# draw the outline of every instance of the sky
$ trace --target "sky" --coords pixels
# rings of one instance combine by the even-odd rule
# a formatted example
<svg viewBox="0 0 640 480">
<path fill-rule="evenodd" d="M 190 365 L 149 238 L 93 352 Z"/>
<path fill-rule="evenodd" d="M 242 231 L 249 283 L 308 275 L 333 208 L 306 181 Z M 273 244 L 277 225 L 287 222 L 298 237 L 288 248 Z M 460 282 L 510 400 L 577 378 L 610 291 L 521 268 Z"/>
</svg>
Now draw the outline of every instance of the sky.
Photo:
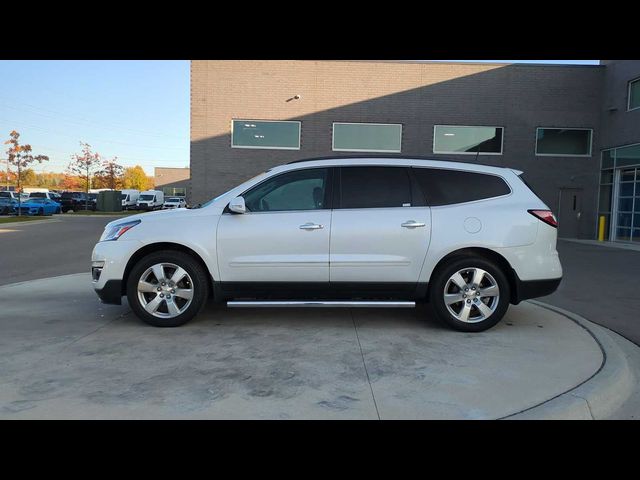
<svg viewBox="0 0 640 480">
<path fill-rule="evenodd" d="M 87 61 L 83 60 L 65 61 L 41 60 L 37 61 L 0 61 L 0 140 L 8 140 L 10 131 L 15 129 L 21 134 L 20 141 L 32 145 L 34 155 L 43 154 L 49 156 L 49 162 L 31 164 L 36 172 L 61 172 L 66 169 L 73 153 L 80 153 L 80 142 L 89 143 L 95 151 L 107 158 L 117 157 L 118 163 L 127 166 L 141 165 L 149 175 L 153 175 L 153 167 L 189 167 L 190 113 L 190 61 Z M 472 60 L 478 62 L 523 63 L 598 64 L 599 60 Z M 0 168 L 4 168 L 4 162 L 0 162 Z"/>
<path fill-rule="evenodd" d="M 80 141 L 89 143 L 95 151 L 107 158 L 118 157 L 118 163 L 126 166 L 141 165 L 149 175 L 153 175 L 153 167 L 189 167 L 190 102 L 189 61 L 48 61 L 0 61 L 0 139 L 6 140 L 13 128 L 21 134 L 20 141 L 32 145 L 34 154 L 43 154 L 51 157 L 48 162 L 31 164 L 36 172 L 63 172 L 71 160 L 70 155 L 80 152 Z M 4 162 L 0 162 L 0 168 L 6 168 Z M 0 158 L 5 158 L 4 147 Z"/>
</svg>

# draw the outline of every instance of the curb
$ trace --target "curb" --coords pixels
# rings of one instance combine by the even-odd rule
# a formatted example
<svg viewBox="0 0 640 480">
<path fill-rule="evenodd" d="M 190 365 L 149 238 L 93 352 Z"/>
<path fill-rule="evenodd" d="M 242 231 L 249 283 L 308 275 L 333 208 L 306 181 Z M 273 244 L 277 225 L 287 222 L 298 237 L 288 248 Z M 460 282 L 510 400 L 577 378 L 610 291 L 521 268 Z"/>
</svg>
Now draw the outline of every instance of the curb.
<svg viewBox="0 0 640 480">
<path fill-rule="evenodd" d="M 629 365 L 628 359 L 622 348 L 607 329 L 603 328 L 572 312 L 534 300 L 529 300 L 530 303 L 562 315 L 573 321 L 586 330 L 598 344 L 603 354 L 604 360 L 599 370 L 595 372 L 593 376 L 570 390 L 538 405 L 503 418 L 512 420 L 555 419 L 579 419 L 586 420 L 611 418 L 632 395 L 637 387 L 637 379 Z M 619 341 L 628 342 L 621 337 Z"/>
</svg>

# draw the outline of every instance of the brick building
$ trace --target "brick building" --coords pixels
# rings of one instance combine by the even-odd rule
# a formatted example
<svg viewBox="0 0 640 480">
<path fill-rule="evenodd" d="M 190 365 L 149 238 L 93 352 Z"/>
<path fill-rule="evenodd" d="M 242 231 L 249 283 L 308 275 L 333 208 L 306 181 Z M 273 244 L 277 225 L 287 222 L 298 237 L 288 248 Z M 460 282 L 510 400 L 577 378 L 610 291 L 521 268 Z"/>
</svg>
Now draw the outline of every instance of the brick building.
<svg viewBox="0 0 640 480">
<path fill-rule="evenodd" d="M 185 167 L 186 168 L 154 167 L 154 181 L 155 189 L 164 191 L 165 196 L 187 196 L 190 178 L 190 169 Z"/>
<path fill-rule="evenodd" d="M 191 65 L 191 204 L 206 201 L 269 167 L 303 158 L 373 153 L 391 156 L 418 156 L 512 167 L 524 171 L 527 181 L 560 218 L 562 237 L 596 238 L 600 216 L 605 217 L 605 237 L 621 241 L 640 241 L 640 61 L 604 61 L 599 65 L 537 65 L 356 61 L 193 61 Z"/>
</svg>

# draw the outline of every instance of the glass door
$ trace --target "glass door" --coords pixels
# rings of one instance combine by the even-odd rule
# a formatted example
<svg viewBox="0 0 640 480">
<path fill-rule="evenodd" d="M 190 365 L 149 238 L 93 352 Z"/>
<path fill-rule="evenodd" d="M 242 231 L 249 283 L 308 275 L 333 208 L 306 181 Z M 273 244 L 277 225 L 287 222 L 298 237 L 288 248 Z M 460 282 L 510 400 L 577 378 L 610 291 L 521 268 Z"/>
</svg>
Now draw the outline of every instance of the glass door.
<svg viewBox="0 0 640 480">
<path fill-rule="evenodd" d="M 616 214 L 615 237 L 616 241 L 633 242 L 640 242 L 640 168 L 625 168 L 617 170 L 616 174 L 617 179 L 616 186 Z"/>
</svg>

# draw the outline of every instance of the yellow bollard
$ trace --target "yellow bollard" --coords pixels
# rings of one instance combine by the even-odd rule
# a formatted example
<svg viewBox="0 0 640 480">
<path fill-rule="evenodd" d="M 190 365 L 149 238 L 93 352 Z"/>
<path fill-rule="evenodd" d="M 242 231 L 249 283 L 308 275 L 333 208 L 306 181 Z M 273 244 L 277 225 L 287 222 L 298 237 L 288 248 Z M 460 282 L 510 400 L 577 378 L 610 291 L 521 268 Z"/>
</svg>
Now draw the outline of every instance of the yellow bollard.
<svg viewBox="0 0 640 480">
<path fill-rule="evenodd" d="M 602 214 L 599 218 L 599 220 L 598 241 L 604 241 L 605 231 L 605 227 L 606 217 Z"/>
</svg>

